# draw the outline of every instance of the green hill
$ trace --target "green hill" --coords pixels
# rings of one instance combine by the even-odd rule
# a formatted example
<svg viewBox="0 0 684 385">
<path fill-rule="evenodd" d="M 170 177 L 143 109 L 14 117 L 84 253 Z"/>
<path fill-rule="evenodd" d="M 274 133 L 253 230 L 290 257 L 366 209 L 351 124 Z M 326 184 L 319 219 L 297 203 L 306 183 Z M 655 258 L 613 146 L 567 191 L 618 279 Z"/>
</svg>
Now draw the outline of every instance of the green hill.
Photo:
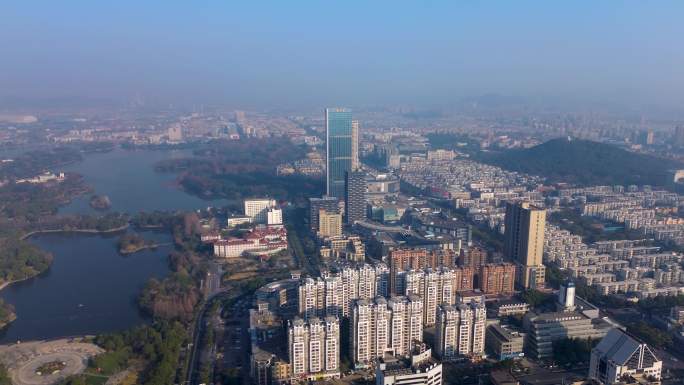
<svg viewBox="0 0 684 385">
<path fill-rule="evenodd" d="M 584 140 L 554 139 L 534 147 L 522 150 L 512 150 L 500 153 L 482 154 L 480 160 L 510 170 L 548 177 L 548 182 L 564 182 L 582 185 L 610 185 L 647 184 L 660 186 L 665 185 L 667 170 L 684 167 L 680 162 L 642 154 L 633 153 L 612 145 Z"/>
</svg>

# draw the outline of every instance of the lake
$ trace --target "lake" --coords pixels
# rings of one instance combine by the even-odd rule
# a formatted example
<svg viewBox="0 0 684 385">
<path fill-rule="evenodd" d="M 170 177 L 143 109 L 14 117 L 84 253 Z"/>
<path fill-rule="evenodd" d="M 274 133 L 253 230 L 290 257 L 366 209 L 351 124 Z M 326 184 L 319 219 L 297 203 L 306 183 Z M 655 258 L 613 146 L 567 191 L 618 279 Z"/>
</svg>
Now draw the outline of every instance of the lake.
<svg viewBox="0 0 684 385">
<path fill-rule="evenodd" d="M 137 295 L 150 277 L 162 278 L 169 273 L 167 257 L 171 246 L 161 247 L 155 250 L 147 250 L 125 256 L 119 255 L 116 245 L 119 235 L 67 234 L 50 233 L 32 236 L 30 241 L 55 255 L 53 263 L 47 272 L 35 278 L 12 284 L 0 292 L 1 298 L 15 306 L 18 319 L 0 334 L 0 342 L 5 343 L 28 340 L 98 333 L 121 330 L 146 321 L 136 305 Z M 171 242 L 170 235 L 148 231 L 140 233 L 143 237 L 162 243 Z"/>
<path fill-rule="evenodd" d="M 118 254 L 116 245 L 119 235 L 53 233 L 35 235 L 29 240 L 54 255 L 53 264 L 47 272 L 29 280 L 12 284 L 0 292 L 0 297 L 16 307 L 17 320 L 0 333 L 0 343 L 117 331 L 145 322 L 146 318 L 138 309 L 136 301 L 142 287 L 152 277 L 161 278 L 169 273 L 167 258 L 171 248 L 167 246 L 124 256 Z M 108 195 L 112 202 L 111 210 L 133 214 L 143 210 L 191 210 L 222 205 L 224 201 L 206 201 L 185 193 L 174 185 L 175 175 L 155 173 L 154 164 L 163 159 L 192 156 L 189 151 L 145 150 L 126 150 L 119 149 L 106 153 L 85 154 L 83 161 L 67 166 L 61 170 L 82 174 L 95 193 Z M 97 214 L 89 205 L 89 196 L 80 197 L 61 209 L 60 213 Z M 163 243 L 171 241 L 169 234 L 150 231 L 140 232 L 143 237 Z"/>
<path fill-rule="evenodd" d="M 110 211 L 126 212 L 132 214 L 142 211 L 165 210 L 183 210 L 188 211 L 227 204 L 226 200 L 204 200 L 186 193 L 177 187 L 175 183 L 176 175 L 171 173 L 158 173 L 154 171 L 155 164 L 161 160 L 178 158 L 191 157 L 193 153 L 189 150 L 128 150 L 119 149 L 104 153 L 93 153 L 84 155 L 84 160 L 55 171 L 73 172 L 83 175 L 87 184 L 93 187 L 96 194 L 108 195 L 112 204 Z M 96 210 L 92 209 L 89 204 L 90 196 L 80 196 L 59 211 L 60 213 L 95 214 Z"/>
</svg>

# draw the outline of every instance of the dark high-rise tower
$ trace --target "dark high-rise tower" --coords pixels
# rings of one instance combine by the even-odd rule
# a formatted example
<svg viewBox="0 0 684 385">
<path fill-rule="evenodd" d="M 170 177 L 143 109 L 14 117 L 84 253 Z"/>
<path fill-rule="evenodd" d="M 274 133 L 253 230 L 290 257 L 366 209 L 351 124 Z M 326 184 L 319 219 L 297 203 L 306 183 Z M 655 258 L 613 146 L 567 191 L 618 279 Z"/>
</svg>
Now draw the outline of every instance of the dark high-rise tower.
<svg viewBox="0 0 684 385">
<path fill-rule="evenodd" d="M 310 217 L 310 227 L 313 232 L 317 231 L 319 226 L 319 211 L 324 210 L 329 213 L 339 213 L 339 207 L 337 198 L 325 196 L 321 198 L 309 198 L 310 208 L 309 219 Z"/>
<path fill-rule="evenodd" d="M 358 221 L 362 220 L 366 218 L 366 202 L 365 197 L 367 186 L 366 184 L 365 173 L 361 171 L 350 171 L 345 174 L 345 219 L 346 223 L 351 225 Z"/>
<path fill-rule="evenodd" d="M 344 198 L 345 180 L 345 173 L 352 170 L 352 158 L 353 154 L 352 143 L 352 114 L 350 110 L 342 108 L 328 108 L 325 110 L 326 132 L 326 147 L 327 169 L 326 181 L 327 195 L 333 197 L 340 199 Z"/>
</svg>

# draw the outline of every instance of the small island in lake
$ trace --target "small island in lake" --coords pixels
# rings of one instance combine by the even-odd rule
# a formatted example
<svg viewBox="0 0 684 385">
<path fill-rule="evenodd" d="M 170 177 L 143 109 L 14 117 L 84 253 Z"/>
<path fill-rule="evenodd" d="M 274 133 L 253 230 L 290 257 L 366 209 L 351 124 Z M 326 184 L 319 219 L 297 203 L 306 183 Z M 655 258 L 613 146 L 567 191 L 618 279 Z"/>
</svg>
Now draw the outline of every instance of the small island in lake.
<svg viewBox="0 0 684 385">
<path fill-rule="evenodd" d="M 110 198 L 106 195 L 92 195 L 90 199 L 89 203 L 91 207 L 97 210 L 107 210 L 112 207 L 111 206 L 111 202 Z"/>
<path fill-rule="evenodd" d="M 126 234 L 121 236 L 118 242 L 118 249 L 121 254 L 130 254 L 135 253 L 142 250 L 151 248 L 155 248 L 159 245 L 151 241 L 146 240 L 138 234 Z"/>
</svg>

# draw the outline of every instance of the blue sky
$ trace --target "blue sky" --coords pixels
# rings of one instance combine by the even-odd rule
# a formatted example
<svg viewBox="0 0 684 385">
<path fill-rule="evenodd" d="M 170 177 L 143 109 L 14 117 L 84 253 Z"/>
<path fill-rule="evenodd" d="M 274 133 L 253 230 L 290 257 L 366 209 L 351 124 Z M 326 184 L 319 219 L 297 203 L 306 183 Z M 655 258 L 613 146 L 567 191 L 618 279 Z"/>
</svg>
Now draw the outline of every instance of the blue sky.
<svg viewBox="0 0 684 385">
<path fill-rule="evenodd" d="M 483 93 L 634 103 L 679 104 L 684 100 L 684 2 L 678 1 L 422 1 L 49 1 L 7 0 L 0 5 L 0 98 L 107 98 L 126 100 L 138 93 L 150 101 L 221 104 L 249 107 L 394 104 L 436 105 Z"/>
</svg>

